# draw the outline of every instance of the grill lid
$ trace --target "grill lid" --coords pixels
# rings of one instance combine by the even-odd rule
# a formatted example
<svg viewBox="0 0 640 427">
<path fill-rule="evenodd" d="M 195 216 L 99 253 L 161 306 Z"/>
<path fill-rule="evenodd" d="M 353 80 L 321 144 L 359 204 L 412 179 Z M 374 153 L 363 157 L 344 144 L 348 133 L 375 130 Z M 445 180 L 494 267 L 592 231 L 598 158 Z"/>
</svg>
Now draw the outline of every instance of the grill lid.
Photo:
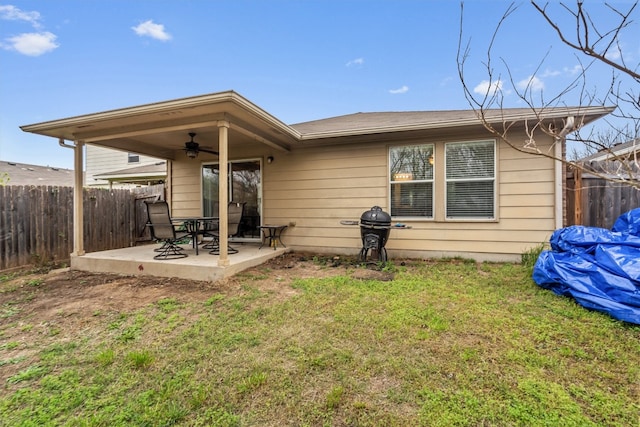
<svg viewBox="0 0 640 427">
<path fill-rule="evenodd" d="M 391 222 L 391 218 L 389 214 L 383 210 L 378 206 L 373 206 L 370 210 L 366 211 L 362 214 L 360 219 L 362 225 L 390 226 Z"/>
</svg>

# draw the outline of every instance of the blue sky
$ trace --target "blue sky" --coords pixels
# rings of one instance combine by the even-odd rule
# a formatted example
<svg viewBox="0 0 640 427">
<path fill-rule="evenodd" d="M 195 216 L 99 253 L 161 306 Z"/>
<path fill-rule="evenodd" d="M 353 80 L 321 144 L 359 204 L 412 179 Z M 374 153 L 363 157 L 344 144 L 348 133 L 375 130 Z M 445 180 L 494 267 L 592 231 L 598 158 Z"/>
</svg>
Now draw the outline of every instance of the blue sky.
<svg viewBox="0 0 640 427">
<path fill-rule="evenodd" d="M 55 139 L 23 133 L 18 126 L 142 104 L 233 89 L 288 124 L 358 112 L 468 109 L 457 71 L 456 57 L 460 27 L 460 3 L 456 1 L 379 0 L 217 1 L 33 0 L 0 3 L 0 160 L 72 168 L 72 151 L 58 146 Z M 546 56 L 537 74 L 536 88 L 550 94 L 572 81 L 579 63 L 529 3 L 523 2 L 502 28 L 495 50 L 496 67 L 501 57 L 509 65 L 515 82 L 528 81 Z M 498 21 L 511 2 L 505 1 L 467 1 L 464 6 L 464 40 L 470 40 L 471 54 L 466 65 L 467 85 L 480 89 L 487 76 L 484 66 L 486 48 Z M 620 42 L 629 58 L 640 57 L 640 28 L 636 23 Z M 593 87 L 609 85 L 610 74 L 602 66 L 591 71 Z M 507 92 L 506 107 L 524 106 Z M 612 14 L 603 12 L 597 17 L 606 22 Z M 578 103 L 569 96 L 566 104 Z M 630 5 L 625 0 L 613 4 Z M 604 7 L 594 0 L 593 7 Z"/>
</svg>

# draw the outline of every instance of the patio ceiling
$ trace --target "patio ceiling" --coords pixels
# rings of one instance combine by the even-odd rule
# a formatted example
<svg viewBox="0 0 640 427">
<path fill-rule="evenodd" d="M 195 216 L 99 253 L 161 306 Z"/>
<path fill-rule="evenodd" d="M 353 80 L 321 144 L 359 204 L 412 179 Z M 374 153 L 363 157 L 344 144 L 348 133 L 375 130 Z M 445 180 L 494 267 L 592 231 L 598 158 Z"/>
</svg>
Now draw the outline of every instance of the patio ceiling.
<svg viewBox="0 0 640 427">
<path fill-rule="evenodd" d="M 189 132 L 197 133 L 195 140 L 202 147 L 218 151 L 218 124 L 229 123 L 229 151 L 238 146 L 254 143 L 261 143 L 283 151 L 288 151 L 300 136 L 294 130 L 233 91 L 218 93 L 132 107 L 23 126 L 21 130 L 69 141 L 81 141 L 85 143 L 171 160 L 184 155 L 185 142 L 189 141 Z"/>
</svg>

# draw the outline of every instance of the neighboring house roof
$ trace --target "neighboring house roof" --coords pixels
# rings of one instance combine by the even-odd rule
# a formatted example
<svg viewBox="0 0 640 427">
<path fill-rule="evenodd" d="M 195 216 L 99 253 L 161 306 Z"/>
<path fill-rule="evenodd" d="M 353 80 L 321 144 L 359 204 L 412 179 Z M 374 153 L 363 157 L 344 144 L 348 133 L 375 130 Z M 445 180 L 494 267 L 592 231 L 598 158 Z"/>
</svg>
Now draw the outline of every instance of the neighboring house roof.
<svg viewBox="0 0 640 427">
<path fill-rule="evenodd" d="M 112 182 L 131 183 L 146 183 L 152 181 L 165 181 L 167 174 L 166 161 L 156 162 L 156 163 L 118 170 L 95 175 L 95 177 Z"/>
<path fill-rule="evenodd" d="M 9 178 L 5 185 L 34 185 L 38 186 L 42 185 L 53 186 L 74 186 L 74 171 L 70 169 L 58 168 L 47 166 L 33 165 L 7 161 L 0 161 L 0 176 L 7 172 Z"/>
<path fill-rule="evenodd" d="M 634 139 L 634 140 L 624 143 L 617 144 L 608 149 L 604 149 L 578 160 L 581 162 L 590 162 L 606 160 L 611 158 L 624 159 L 630 158 L 634 153 L 639 154 L 640 152 L 640 139 Z"/>
<path fill-rule="evenodd" d="M 222 92 L 114 110 L 23 126 L 21 130 L 65 140 L 78 141 L 173 161 L 184 150 L 189 131 L 196 133 L 196 141 L 204 145 L 217 143 L 221 126 L 229 129 L 229 148 L 259 142 L 279 151 L 288 151 L 305 145 L 383 139 L 388 139 L 387 135 L 392 133 L 396 137 L 418 137 L 434 131 L 475 127 L 480 128 L 482 124 L 478 116 L 479 112 L 473 110 L 360 113 L 301 123 L 288 125 L 233 91 Z M 545 108 L 535 112 L 527 108 L 492 110 L 484 110 L 484 118 L 499 127 L 543 119 L 554 126 L 563 128 L 566 117 L 574 117 L 578 124 L 586 124 L 612 112 L 614 107 L 565 107 Z"/>
</svg>

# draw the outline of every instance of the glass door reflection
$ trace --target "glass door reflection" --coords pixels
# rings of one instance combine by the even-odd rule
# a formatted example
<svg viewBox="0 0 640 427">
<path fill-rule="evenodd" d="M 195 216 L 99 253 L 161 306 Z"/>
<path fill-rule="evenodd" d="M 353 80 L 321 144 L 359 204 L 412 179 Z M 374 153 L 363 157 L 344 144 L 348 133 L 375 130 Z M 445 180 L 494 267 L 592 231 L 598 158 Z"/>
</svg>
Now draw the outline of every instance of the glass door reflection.
<svg viewBox="0 0 640 427">
<path fill-rule="evenodd" d="M 261 188 L 261 172 L 259 159 L 229 162 L 228 186 L 229 190 L 229 201 L 245 203 L 244 214 L 239 229 L 237 237 L 253 239 L 260 239 L 259 227 L 261 223 L 260 216 L 261 208 L 260 204 L 261 200 L 260 192 Z M 205 164 L 202 169 L 203 209 L 204 216 L 218 216 L 219 210 L 219 181 L 220 177 L 219 164 Z"/>
</svg>

